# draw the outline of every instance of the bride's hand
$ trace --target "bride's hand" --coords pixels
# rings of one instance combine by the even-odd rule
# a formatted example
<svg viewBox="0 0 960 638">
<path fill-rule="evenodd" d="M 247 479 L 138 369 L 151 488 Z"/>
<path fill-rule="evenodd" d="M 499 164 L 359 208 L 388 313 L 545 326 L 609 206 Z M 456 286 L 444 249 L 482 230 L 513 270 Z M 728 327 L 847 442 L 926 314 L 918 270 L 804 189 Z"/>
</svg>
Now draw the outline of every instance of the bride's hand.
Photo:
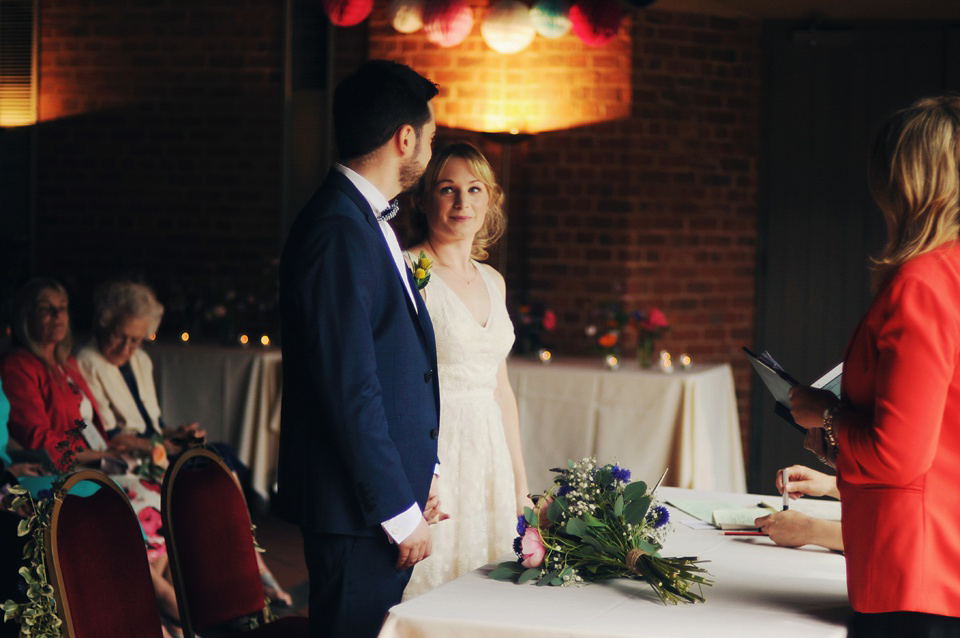
<svg viewBox="0 0 960 638">
<path fill-rule="evenodd" d="M 440 510 L 440 503 L 437 485 L 439 477 L 435 474 L 432 480 L 427 502 L 426 502 L 423 514 L 425 520 L 431 525 L 450 518 L 449 514 L 445 513 Z"/>
<path fill-rule="evenodd" d="M 532 511 L 535 506 L 529 494 L 526 493 L 522 494 L 518 494 L 516 499 L 517 503 L 517 516 L 524 516 L 524 508 L 529 507 Z"/>
</svg>

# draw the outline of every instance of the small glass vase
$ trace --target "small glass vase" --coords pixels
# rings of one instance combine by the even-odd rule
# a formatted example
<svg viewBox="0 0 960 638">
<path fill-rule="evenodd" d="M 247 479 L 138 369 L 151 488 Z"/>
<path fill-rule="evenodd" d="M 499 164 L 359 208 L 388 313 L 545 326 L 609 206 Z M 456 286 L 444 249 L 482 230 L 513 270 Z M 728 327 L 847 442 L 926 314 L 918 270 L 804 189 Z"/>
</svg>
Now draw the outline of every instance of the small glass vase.
<svg viewBox="0 0 960 638">
<path fill-rule="evenodd" d="M 646 334 L 641 334 L 638 336 L 637 351 L 637 357 L 638 365 L 644 369 L 652 368 L 653 362 L 654 340 L 652 335 Z"/>
</svg>

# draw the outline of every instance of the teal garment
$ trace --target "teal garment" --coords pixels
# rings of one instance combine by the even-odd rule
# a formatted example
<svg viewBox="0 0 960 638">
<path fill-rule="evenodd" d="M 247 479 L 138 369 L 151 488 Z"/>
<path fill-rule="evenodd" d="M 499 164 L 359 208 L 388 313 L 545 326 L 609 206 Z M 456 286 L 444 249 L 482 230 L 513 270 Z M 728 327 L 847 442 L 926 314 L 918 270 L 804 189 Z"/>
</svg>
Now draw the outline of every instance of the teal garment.
<svg viewBox="0 0 960 638">
<path fill-rule="evenodd" d="M 5 467 L 11 466 L 12 462 L 7 453 L 7 448 L 9 436 L 8 427 L 8 423 L 10 411 L 10 406 L 9 401 L 3 392 L 2 385 L 2 381 L 0 381 L 0 462 Z"/>
</svg>

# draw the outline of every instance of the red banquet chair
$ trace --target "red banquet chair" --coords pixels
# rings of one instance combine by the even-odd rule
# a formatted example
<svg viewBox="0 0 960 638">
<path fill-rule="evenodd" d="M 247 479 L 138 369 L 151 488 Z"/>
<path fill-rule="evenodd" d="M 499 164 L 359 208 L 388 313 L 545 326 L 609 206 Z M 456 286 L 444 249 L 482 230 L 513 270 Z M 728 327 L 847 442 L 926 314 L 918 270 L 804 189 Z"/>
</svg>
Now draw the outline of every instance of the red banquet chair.
<svg viewBox="0 0 960 638">
<path fill-rule="evenodd" d="M 46 533 L 46 559 L 65 636 L 71 638 L 162 638 L 161 622 L 139 521 L 126 495 L 110 478 L 98 470 L 82 470 L 71 475 L 65 483 L 66 496 L 55 503 L 50 526 Z"/>
<path fill-rule="evenodd" d="M 265 599 L 258 567 L 250 517 L 240 488 L 229 469 L 216 453 L 201 446 L 182 453 L 167 470 L 162 487 L 162 514 L 171 569 L 185 638 L 210 632 L 216 635 L 306 637 L 308 633 L 308 619 L 298 616 L 288 616 L 264 625 Z M 253 621 L 261 626 L 254 629 L 243 629 Z"/>
</svg>

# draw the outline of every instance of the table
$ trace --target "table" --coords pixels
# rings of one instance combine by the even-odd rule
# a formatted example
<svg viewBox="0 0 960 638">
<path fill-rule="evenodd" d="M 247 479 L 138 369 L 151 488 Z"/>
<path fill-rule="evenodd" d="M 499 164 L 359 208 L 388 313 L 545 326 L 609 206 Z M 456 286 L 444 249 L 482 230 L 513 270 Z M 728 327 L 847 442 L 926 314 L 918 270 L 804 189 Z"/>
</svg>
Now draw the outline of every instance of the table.
<svg viewBox="0 0 960 638">
<path fill-rule="evenodd" d="M 517 398 L 523 449 L 531 489 L 539 493 L 552 483 L 551 467 L 594 455 L 601 463 L 616 462 L 631 470 L 634 478 L 654 483 L 666 467 L 671 468 L 663 484 L 695 489 L 746 492 L 739 419 L 730 364 L 692 366 L 689 370 L 666 374 L 656 370 L 643 370 L 627 362 L 617 371 L 606 370 L 599 359 L 556 360 L 548 364 L 512 357 L 508 362 L 508 375 Z"/>
<path fill-rule="evenodd" d="M 253 487 L 262 495 L 267 495 L 274 479 L 277 462 L 280 422 L 282 374 L 281 350 L 258 346 L 236 347 L 199 344 L 166 344 L 150 343 L 144 348 L 153 361 L 158 397 L 165 423 L 171 426 L 197 421 L 207 430 L 207 441 L 223 441 L 233 446 L 238 456 L 251 470 Z"/>
<path fill-rule="evenodd" d="M 391 609 L 379 638 L 516 638 L 551 638 L 678 637 L 686 638 L 726 636 L 733 638 L 841 638 L 847 636 L 844 624 L 851 612 L 847 601 L 844 558 L 841 554 L 813 547 L 791 549 L 778 547 L 765 537 L 728 537 L 718 530 L 694 530 L 680 522 L 692 518 L 670 506 L 673 529 L 662 554 L 667 555 L 695 555 L 710 562 L 706 565 L 716 584 L 703 590 L 707 601 L 693 605 L 663 606 L 647 584 L 621 579 L 578 587 L 540 587 L 495 581 L 486 577 L 493 565 L 484 567 Z M 761 496 L 738 493 L 714 493 L 662 487 L 657 494 L 662 498 L 709 499 L 719 503 L 755 505 Z"/>
</svg>

